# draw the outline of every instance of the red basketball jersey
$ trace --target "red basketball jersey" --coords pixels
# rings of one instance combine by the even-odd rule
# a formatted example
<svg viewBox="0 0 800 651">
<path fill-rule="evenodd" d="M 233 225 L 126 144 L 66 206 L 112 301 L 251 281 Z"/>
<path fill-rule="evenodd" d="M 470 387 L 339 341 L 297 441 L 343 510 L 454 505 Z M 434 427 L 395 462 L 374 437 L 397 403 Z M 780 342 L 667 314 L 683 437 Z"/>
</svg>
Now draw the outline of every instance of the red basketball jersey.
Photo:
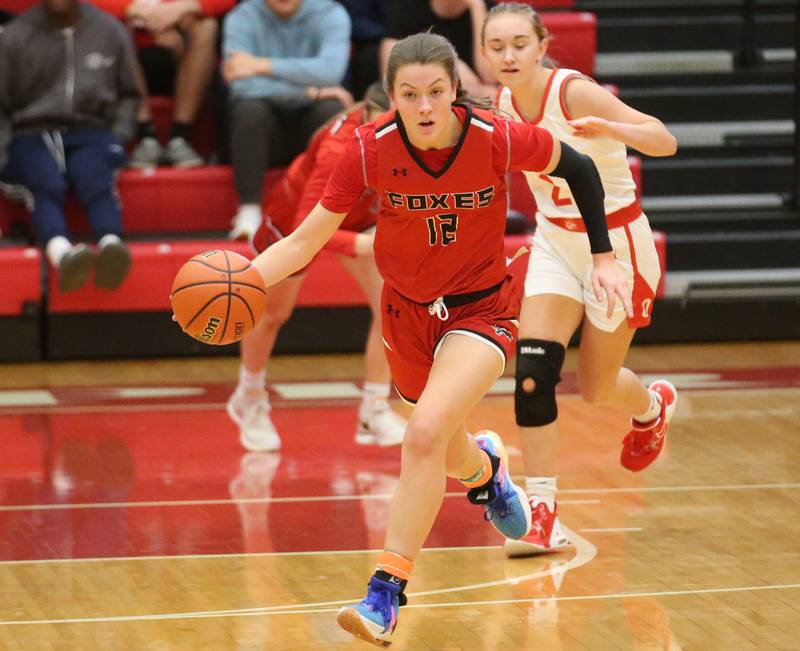
<svg viewBox="0 0 800 651">
<path fill-rule="evenodd" d="M 464 293 L 488 288 L 502 281 L 506 274 L 503 244 L 507 205 L 505 178 L 496 172 L 493 157 L 494 119 L 490 112 L 467 108 L 461 137 L 440 169 L 431 169 L 409 142 L 399 114 L 376 124 L 374 135 L 377 155 L 376 189 L 380 197 L 381 209 L 375 243 L 375 256 L 378 267 L 386 281 L 407 298 L 420 302 L 429 302 L 442 295 Z"/>
<path fill-rule="evenodd" d="M 452 108 L 464 127 L 455 147 L 439 150 L 417 150 L 408 139 L 399 114 L 393 113 L 360 127 L 331 175 L 321 202 L 324 207 L 334 213 L 348 213 L 366 186 L 375 188 L 380 199 L 375 245 L 375 255 L 378 268 L 386 282 L 407 298 L 426 304 L 443 295 L 466 293 L 486 289 L 502 281 L 506 273 L 503 245 L 507 204 L 505 176 L 510 169 L 544 170 L 552 154 L 553 140 L 549 133 L 535 126 L 511 122 L 490 112 L 458 105 Z"/>
<path fill-rule="evenodd" d="M 265 209 L 271 227 L 275 227 L 282 237 L 294 231 L 307 216 L 322 196 L 329 176 L 358 126 L 363 123 L 366 108 L 362 107 L 352 112 L 340 115 L 333 123 L 318 131 L 312 138 L 306 150 L 293 160 L 280 182 L 268 196 Z M 371 188 L 365 188 L 359 199 L 352 207 L 336 233 L 325 247 L 329 251 L 351 256 L 355 255 L 354 247 L 356 234 L 374 226 L 377 218 L 378 204 L 376 193 Z M 263 251 L 279 237 L 265 223 L 256 236 L 254 244 L 257 251 Z"/>
</svg>

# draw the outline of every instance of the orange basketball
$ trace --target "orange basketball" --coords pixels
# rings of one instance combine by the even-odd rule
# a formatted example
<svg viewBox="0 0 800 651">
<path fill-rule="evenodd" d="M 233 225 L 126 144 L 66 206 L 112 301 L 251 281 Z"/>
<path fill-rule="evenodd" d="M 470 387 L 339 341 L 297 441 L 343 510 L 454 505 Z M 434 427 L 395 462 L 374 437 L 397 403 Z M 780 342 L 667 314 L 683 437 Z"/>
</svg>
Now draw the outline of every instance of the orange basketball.
<svg viewBox="0 0 800 651">
<path fill-rule="evenodd" d="M 213 250 L 196 255 L 183 266 L 175 277 L 171 292 L 171 306 L 176 319 L 183 331 L 201 342 L 214 345 L 223 345 L 236 342 L 251 331 L 260 318 L 265 307 L 265 289 L 261 275 L 248 259 L 235 252 L 223 250 Z"/>
</svg>

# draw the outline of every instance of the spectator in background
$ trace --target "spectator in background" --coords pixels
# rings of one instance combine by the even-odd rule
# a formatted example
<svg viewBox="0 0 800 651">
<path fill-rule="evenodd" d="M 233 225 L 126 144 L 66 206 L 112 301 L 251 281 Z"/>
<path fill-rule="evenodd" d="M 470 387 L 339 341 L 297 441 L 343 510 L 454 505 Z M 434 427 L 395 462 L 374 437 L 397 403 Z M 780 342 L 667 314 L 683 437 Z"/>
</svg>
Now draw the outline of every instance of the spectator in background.
<svg viewBox="0 0 800 651">
<path fill-rule="evenodd" d="M 92 0 L 93 4 L 122 20 L 133 29 L 148 92 L 153 95 L 174 95 L 174 108 L 171 130 L 165 148 L 159 143 L 148 101 L 142 102 L 138 117 L 138 145 L 131 155 L 130 166 L 140 168 L 153 167 L 160 163 L 185 168 L 203 165 L 203 159 L 189 144 L 190 132 L 214 73 L 217 54 L 218 19 L 235 5 L 235 0 Z"/>
<path fill-rule="evenodd" d="M 386 26 L 387 36 L 381 44 L 381 70 L 384 71 L 392 48 L 397 41 L 410 35 L 430 30 L 447 38 L 454 46 L 458 55 L 458 71 L 463 88 L 470 94 L 477 97 L 486 96 L 493 97 L 496 91 L 496 81 L 489 65 L 481 53 L 481 29 L 487 13 L 487 8 L 494 4 L 493 0 L 391 0 L 387 11 Z"/>
<path fill-rule="evenodd" d="M 382 39 L 386 37 L 386 10 L 391 0 L 339 0 L 347 8 L 352 24 L 352 49 L 350 65 L 350 86 L 355 97 L 363 97 L 371 83 L 380 79 L 380 46 Z"/>
<path fill-rule="evenodd" d="M 134 55 L 131 39 L 120 24 L 105 13 L 75 0 L 45 0 L 6 25 L 0 36 L 0 179 L 5 190 L 12 186 L 22 191 L 32 214 L 32 223 L 38 241 L 44 246 L 48 260 L 57 269 L 60 289 L 67 292 L 83 285 L 94 268 L 96 286 L 113 289 L 121 283 L 130 267 L 130 254 L 122 239 L 122 217 L 115 186 L 115 170 L 126 161 L 122 144 L 133 136 L 140 95 L 133 73 Z M 98 249 L 69 242 L 63 207 L 68 182 L 75 190 L 86 211 Z"/>
<path fill-rule="evenodd" d="M 262 196 L 265 171 L 271 166 L 286 165 L 305 149 L 313 132 L 335 114 L 352 103 L 351 95 L 339 86 L 349 62 L 351 24 L 346 10 L 334 0 L 245 0 L 225 18 L 223 34 L 224 63 L 223 74 L 230 87 L 230 147 L 239 207 L 229 236 L 233 239 L 252 239 L 262 221 Z"/>
</svg>

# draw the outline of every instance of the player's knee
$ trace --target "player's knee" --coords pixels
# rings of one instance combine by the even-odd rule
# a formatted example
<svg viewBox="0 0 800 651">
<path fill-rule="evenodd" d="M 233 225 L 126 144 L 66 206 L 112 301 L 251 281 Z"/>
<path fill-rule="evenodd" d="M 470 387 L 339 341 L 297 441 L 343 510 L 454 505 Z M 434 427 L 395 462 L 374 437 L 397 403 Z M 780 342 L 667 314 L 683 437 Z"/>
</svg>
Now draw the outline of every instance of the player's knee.
<svg viewBox="0 0 800 651">
<path fill-rule="evenodd" d="M 560 380 L 560 371 L 564 361 L 565 347 L 558 342 L 536 339 L 522 339 L 518 341 L 517 350 L 515 401 L 515 412 L 517 424 L 524 427 L 533 427 L 546 425 L 555 421 L 557 417 L 557 407 L 555 393 L 556 387 Z"/>
<path fill-rule="evenodd" d="M 414 419 L 413 417 L 409 420 L 406 430 L 403 443 L 404 453 L 417 458 L 427 458 L 434 454 L 439 445 L 438 436 L 438 432 L 431 422 L 423 419 Z"/>
<path fill-rule="evenodd" d="M 293 311 L 293 306 L 285 306 L 271 306 L 265 310 L 261 320 L 261 326 L 267 331 L 278 331 L 289 319 Z"/>
</svg>

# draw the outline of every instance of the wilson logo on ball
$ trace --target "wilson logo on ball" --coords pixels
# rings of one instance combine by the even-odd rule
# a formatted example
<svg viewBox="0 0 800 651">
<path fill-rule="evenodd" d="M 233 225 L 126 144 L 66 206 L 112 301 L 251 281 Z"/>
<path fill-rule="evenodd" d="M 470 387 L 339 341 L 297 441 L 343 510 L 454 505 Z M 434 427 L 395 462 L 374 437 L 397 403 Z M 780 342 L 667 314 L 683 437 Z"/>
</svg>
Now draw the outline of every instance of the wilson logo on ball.
<svg viewBox="0 0 800 651">
<path fill-rule="evenodd" d="M 222 319 L 217 317 L 210 317 L 203 331 L 201 332 L 199 337 L 202 341 L 209 342 L 212 340 L 219 326 L 222 322 Z"/>
</svg>

